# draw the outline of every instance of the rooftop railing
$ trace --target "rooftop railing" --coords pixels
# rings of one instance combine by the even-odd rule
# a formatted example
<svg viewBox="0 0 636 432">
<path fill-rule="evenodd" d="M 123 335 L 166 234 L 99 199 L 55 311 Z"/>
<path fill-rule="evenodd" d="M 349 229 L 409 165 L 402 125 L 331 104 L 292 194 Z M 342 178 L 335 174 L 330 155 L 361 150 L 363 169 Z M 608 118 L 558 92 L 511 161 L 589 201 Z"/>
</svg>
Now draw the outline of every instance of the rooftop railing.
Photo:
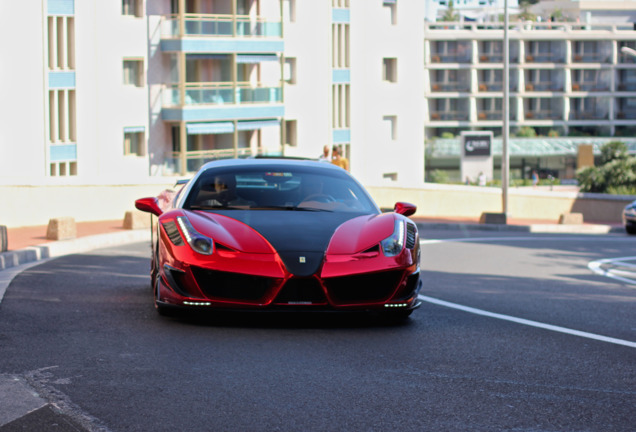
<svg viewBox="0 0 636 432">
<path fill-rule="evenodd" d="M 508 29 L 513 30 L 529 32 L 540 31 L 559 31 L 571 33 L 577 33 L 595 31 L 609 32 L 613 33 L 634 31 L 633 23 L 586 23 L 564 22 L 545 22 L 523 21 L 510 21 Z M 458 31 L 476 32 L 485 31 L 504 31 L 504 22 L 489 22 L 485 23 L 471 22 L 427 22 L 425 25 L 425 31 L 435 32 Z"/>
<path fill-rule="evenodd" d="M 182 35 L 180 29 L 180 18 L 178 14 L 162 15 L 161 32 L 163 38 L 194 37 L 282 37 L 282 24 L 280 20 L 275 20 L 259 17 L 257 18 L 241 15 L 184 14 L 184 30 Z"/>
</svg>

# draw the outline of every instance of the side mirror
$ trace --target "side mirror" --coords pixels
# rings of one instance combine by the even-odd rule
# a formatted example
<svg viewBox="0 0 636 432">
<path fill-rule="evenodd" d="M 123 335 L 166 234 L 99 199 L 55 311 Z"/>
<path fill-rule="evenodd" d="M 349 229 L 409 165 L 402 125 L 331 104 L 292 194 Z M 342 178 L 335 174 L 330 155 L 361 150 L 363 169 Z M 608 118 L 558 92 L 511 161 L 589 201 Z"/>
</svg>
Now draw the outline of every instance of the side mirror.
<svg viewBox="0 0 636 432">
<path fill-rule="evenodd" d="M 408 217 L 409 216 L 413 215 L 416 211 L 417 207 L 414 205 L 410 203 L 404 202 L 398 202 L 395 204 L 394 211 L 397 213 Z"/>
<path fill-rule="evenodd" d="M 150 198 L 142 198 L 135 201 L 135 207 L 141 211 L 150 213 L 156 216 L 160 216 L 163 212 L 159 206 L 157 198 L 152 197 Z"/>
</svg>

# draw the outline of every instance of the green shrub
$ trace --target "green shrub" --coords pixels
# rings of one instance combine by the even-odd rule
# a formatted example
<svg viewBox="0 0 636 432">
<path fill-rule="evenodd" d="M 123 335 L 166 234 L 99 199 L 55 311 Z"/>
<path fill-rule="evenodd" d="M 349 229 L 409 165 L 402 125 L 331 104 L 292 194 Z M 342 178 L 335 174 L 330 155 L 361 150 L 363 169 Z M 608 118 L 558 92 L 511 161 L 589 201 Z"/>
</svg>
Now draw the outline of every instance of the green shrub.
<svg viewBox="0 0 636 432">
<path fill-rule="evenodd" d="M 449 176 L 447 172 L 442 170 L 435 170 L 431 173 L 430 177 L 432 182 L 435 183 L 440 183 L 444 184 L 445 183 L 449 183 Z"/>
</svg>

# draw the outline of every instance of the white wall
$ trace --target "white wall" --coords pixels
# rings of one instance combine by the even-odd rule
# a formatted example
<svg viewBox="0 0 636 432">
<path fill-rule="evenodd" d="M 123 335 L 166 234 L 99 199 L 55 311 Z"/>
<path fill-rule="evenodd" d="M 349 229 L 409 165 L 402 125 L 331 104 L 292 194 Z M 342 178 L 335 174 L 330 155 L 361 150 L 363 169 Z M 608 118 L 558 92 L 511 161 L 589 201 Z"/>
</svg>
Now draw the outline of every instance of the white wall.
<svg viewBox="0 0 636 432">
<path fill-rule="evenodd" d="M 352 0 L 351 5 L 351 37 L 352 151 L 352 172 L 366 184 L 374 185 L 388 184 L 388 180 L 383 179 L 383 173 L 397 173 L 397 181 L 389 184 L 396 185 L 413 185 L 423 184 L 424 172 L 423 24 L 425 10 L 423 2 L 396 2 L 396 25 L 392 25 L 390 9 L 381 2 L 370 3 L 363 0 Z M 382 81 L 383 58 L 397 58 L 397 83 Z M 391 138 L 384 116 L 395 116 L 397 127 L 395 139 Z"/>
<path fill-rule="evenodd" d="M 43 121 L 49 106 L 44 106 L 46 77 L 45 72 L 44 30 L 46 21 L 43 2 L 37 1 L 3 1 L 0 16 L 0 27 L 3 32 L 3 41 L 1 50 L 2 62 L 0 69 L 0 93 L 2 100 L 0 107 L 0 184 L 16 184 L 35 181 L 43 179 L 47 169 L 45 160 L 46 134 Z"/>
<path fill-rule="evenodd" d="M 296 85 L 285 85 L 285 120 L 297 120 L 297 148 L 288 148 L 285 153 L 307 157 L 318 157 L 322 152 L 323 145 L 331 145 L 331 80 L 332 76 L 331 61 L 331 2 L 323 1 L 306 1 L 296 0 L 296 22 L 284 21 L 285 57 L 296 57 L 297 76 Z"/>
</svg>

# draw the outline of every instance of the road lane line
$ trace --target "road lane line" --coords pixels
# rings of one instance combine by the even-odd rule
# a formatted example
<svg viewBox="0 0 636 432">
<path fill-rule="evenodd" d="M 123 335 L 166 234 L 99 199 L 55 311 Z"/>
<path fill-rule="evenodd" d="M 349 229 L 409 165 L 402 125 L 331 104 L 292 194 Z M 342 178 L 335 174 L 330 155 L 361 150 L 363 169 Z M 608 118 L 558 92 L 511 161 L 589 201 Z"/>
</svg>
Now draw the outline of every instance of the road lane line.
<svg viewBox="0 0 636 432">
<path fill-rule="evenodd" d="M 634 265 L 624 263 L 624 261 L 636 260 L 636 257 L 620 257 L 616 258 L 603 259 L 589 262 L 588 267 L 593 273 L 610 278 L 632 285 L 636 285 L 636 280 L 620 276 L 620 274 L 627 275 L 629 274 L 629 272 L 612 269 L 606 270 L 602 268 L 603 264 L 609 264 L 620 263 L 621 266 L 628 267 L 634 267 Z M 632 273 L 635 278 L 636 274 Z"/>
<path fill-rule="evenodd" d="M 516 323 L 524 325 L 548 330 L 561 333 L 582 337 L 595 340 L 634 348 L 636 348 L 636 342 L 628 341 L 576 330 L 515 317 L 491 312 L 462 305 L 437 299 L 419 294 L 418 298 L 423 301 L 442 306 L 455 309 L 474 314 Z"/>
</svg>

